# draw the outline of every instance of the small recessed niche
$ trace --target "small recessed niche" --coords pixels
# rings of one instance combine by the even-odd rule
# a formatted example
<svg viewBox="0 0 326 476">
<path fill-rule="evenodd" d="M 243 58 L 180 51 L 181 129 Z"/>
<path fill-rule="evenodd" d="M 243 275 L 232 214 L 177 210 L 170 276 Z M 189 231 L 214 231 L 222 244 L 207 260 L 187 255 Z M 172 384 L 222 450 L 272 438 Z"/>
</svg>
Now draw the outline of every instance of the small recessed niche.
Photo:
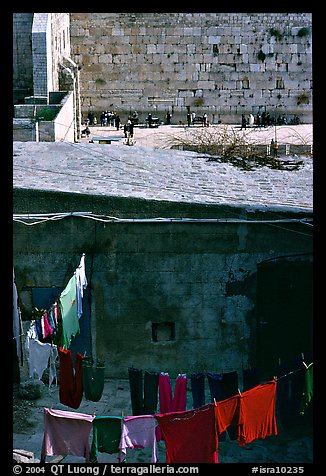
<svg viewBox="0 0 326 476">
<path fill-rule="evenodd" d="M 162 322 L 158 323 L 152 323 L 152 341 L 155 342 L 162 342 L 171 341 L 175 340 L 175 322 Z"/>
</svg>

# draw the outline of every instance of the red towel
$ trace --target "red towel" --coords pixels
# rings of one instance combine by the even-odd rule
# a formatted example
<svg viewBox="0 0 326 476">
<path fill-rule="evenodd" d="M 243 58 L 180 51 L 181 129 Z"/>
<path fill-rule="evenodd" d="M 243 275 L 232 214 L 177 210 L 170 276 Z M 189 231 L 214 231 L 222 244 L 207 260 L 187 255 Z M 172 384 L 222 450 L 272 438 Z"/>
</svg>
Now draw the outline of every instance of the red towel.
<svg viewBox="0 0 326 476">
<path fill-rule="evenodd" d="M 75 371 L 73 365 L 71 351 L 63 349 L 59 347 L 58 351 L 59 355 L 60 371 L 59 398 L 61 403 L 75 409 L 79 407 L 83 396 L 82 373 L 82 361 L 84 357 L 81 353 L 76 353 L 75 366 Z"/>
</svg>

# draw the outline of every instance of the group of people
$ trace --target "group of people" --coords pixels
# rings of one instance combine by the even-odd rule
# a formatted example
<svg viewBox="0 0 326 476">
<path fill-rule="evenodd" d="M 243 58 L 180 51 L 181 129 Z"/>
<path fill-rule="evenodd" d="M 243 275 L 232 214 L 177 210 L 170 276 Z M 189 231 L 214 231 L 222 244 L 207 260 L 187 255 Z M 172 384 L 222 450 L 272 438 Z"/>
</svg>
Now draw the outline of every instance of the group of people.
<svg viewBox="0 0 326 476">
<path fill-rule="evenodd" d="M 288 119 L 285 114 L 280 115 L 276 116 L 271 116 L 269 112 L 263 111 L 262 113 L 258 112 L 255 117 L 251 112 L 246 118 L 246 114 L 242 114 L 241 121 L 241 129 L 245 129 L 248 126 L 267 127 L 273 125 L 285 125 L 289 124 L 296 125 L 300 124 L 300 120 L 298 115 L 294 115 L 291 119 Z"/>
<path fill-rule="evenodd" d="M 195 112 L 194 111 L 192 112 L 188 112 L 187 115 L 187 123 L 188 127 L 195 123 L 197 117 Z M 208 127 L 209 126 L 207 113 L 204 113 L 203 116 L 199 117 L 199 119 L 204 127 Z"/>
<path fill-rule="evenodd" d="M 255 117 L 251 112 L 246 118 L 246 114 L 242 114 L 241 123 L 241 129 L 246 129 L 247 125 L 251 127 L 255 125 L 258 127 L 267 127 L 271 125 L 272 124 L 272 120 L 269 112 L 267 112 L 263 111 L 262 113 L 258 112 Z"/>
<path fill-rule="evenodd" d="M 118 114 L 116 112 L 112 111 L 102 111 L 101 115 L 100 116 L 100 120 L 101 126 L 110 126 L 114 127 L 115 126 L 119 131 L 120 123 L 120 118 Z"/>
</svg>

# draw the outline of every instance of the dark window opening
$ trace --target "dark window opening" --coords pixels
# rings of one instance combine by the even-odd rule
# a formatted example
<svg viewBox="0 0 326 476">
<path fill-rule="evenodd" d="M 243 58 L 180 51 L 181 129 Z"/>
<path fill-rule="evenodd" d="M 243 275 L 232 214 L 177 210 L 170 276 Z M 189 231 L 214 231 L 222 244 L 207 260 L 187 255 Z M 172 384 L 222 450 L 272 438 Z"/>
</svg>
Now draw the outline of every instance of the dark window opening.
<svg viewBox="0 0 326 476">
<path fill-rule="evenodd" d="M 173 322 L 164 322 L 160 323 L 152 323 L 152 338 L 153 342 L 171 341 L 175 340 L 175 323 Z"/>
<path fill-rule="evenodd" d="M 219 51 L 218 49 L 218 45 L 217 44 L 213 44 L 213 54 L 214 56 L 218 55 Z"/>
</svg>

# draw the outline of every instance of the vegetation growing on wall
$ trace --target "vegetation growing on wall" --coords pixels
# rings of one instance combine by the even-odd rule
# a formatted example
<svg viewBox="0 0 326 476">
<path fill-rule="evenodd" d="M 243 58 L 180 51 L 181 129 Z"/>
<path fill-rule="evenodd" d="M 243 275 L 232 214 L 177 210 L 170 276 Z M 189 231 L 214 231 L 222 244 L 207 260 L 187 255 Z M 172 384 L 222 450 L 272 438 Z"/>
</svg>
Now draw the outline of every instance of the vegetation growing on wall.
<svg viewBox="0 0 326 476">
<path fill-rule="evenodd" d="M 257 56 L 258 56 L 258 60 L 263 62 L 265 60 L 266 56 L 266 54 L 261 50 L 260 50 Z"/>
<path fill-rule="evenodd" d="M 276 38 L 277 40 L 281 40 L 283 38 L 283 34 L 278 30 L 274 28 L 271 28 L 269 31 L 269 32 L 271 36 Z"/>
<path fill-rule="evenodd" d="M 304 37 L 309 36 L 310 32 L 308 28 L 304 27 L 300 29 L 297 34 L 298 37 Z"/>
<path fill-rule="evenodd" d="M 305 104 L 309 104 L 309 96 L 305 91 L 297 96 L 297 105 Z"/>
</svg>

